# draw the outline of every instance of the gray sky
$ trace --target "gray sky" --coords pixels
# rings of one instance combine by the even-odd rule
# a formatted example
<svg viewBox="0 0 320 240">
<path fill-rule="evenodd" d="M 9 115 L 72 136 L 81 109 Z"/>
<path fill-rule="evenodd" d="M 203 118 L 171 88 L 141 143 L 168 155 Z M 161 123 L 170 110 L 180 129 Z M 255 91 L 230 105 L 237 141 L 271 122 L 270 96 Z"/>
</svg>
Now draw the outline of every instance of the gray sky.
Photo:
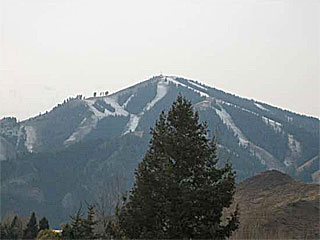
<svg viewBox="0 0 320 240">
<path fill-rule="evenodd" d="M 7 116 L 15 116 L 21 120 L 48 110 L 68 97 L 80 93 L 90 97 L 94 91 L 107 90 L 113 92 L 137 83 L 161 72 L 167 75 L 184 76 L 237 95 L 254 99 L 297 112 L 319 117 L 320 63 L 319 59 L 320 51 L 320 1 L 314 0 L 145 0 L 0 0 L 1 41 L 0 50 L 0 118 Z"/>
</svg>

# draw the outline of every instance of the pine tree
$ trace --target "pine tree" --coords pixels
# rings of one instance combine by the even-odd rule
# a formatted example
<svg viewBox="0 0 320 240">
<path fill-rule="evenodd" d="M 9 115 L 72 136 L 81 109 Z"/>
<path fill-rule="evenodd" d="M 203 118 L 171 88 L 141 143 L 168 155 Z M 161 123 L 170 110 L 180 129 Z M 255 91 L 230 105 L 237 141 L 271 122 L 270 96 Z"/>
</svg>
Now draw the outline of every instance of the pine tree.
<svg viewBox="0 0 320 240">
<path fill-rule="evenodd" d="M 74 236 L 73 231 L 71 225 L 67 224 L 66 224 L 62 226 L 62 231 L 61 238 L 64 239 L 75 239 Z"/>
<path fill-rule="evenodd" d="M 39 222 L 39 231 L 47 229 L 49 229 L 49 225 L 48 221 L 44 216 Z"/>
<path fill-rule="evenodd" d="M 207 139 L 207 125 L 199 123 L 198 113 L 193 112 L 191 102 L 180 96 L 172 106 L 167 116 L 163 112 L 156 124 L 155 129 L 151 129 L 152 138 L 149 149 L 135 174 L 135 183 L 127 201 L 125 201 L 120 213 L 119 222 L 121 229 L 128 238 L 165 238 L 222 239 L 230 237 L 233 231 L 237 229 L 238 223 L 238 210 L 234 211 L 224 224 L 222 224 L 222 211 L 231 205 L 235 187 L 235 175 L 229 163 L 222 168 L 217 168 L 218 159 L 216 153 L 216 146 L 213 140 Z"/>
<path fill-rule="evenodd" d="M 71 223 L 71 229 L 73 230 L 66 229 L 66 235 L 70 234 L 75 239 L 93 239 L 95 236 L 94 232 L 94 228 L 97 223 L 98 222 L 94 220 L 94 206 L 92 205 L 88 205 L 87 215 L 87 219 L 83 218 L 81 212 L 81 205 L 76 215 L 72 216 L 71 217 L 72 222 Z"/>
<path fill-rule="evenodd" d="M 18 216 L 16 215 L 10 223 L 10 217 L 6 217 L 1 223 L 0 221 L 0 239 L 21 239 L 22 235 L 22 223 Z"/>
<path fill-rule="evenodd" d="M 119 222 L 119 204 L 117 204 L 115 210 L 115 218 L 113 219 L 109 219 L 109 220 L 106 225 L 104 235 L 100 237 L 102 237 L 104 239 L 124 239 L 125 237 L 123 234 L 123 232 L 120 227 Z"/>
<path fill-rule="evenodd" d="M 94 226 L 96 225 L 97 221 L 94 220 L 94 214 L 95 216 L 94 207 L 93 205 L 88 205 L 87 214 L 87 219 L 83 219 L 82 223 L 82 227 L 84 232 L 84 238 L 89 239 L 93 239 L 94 237 Z"/>
<path fill-rule="evenodd" d="M 10 226 L 12 233 L 12 237 L 11 235 L 10 239 L 19 239 L 17 238 L 21 237 L 22 227 L 22 223 L 20 219 L 19 219 L 17 215 L 16 215 L 13 220 L 12 219 L 11 226 Z"/>
<path fill-rule="evenodd" d="M 27 225 L 27 226 L 24 230 L 23 235 L 23 239 L 35 239 L 37 237 L 38 231 L 38 226 L 36 218 L 35 213 L 33 212 Z"/>
<path fill-rule="evenodd" d="M 10 238 L 8 236 L 8 226 L 4 224 L 1 222 L 0 223 L 0 239 L 6 239 Z"/>
<path fill-rule="evenodd" d="M 84 237 L 83 220 L 84 220 L 82 216 L 81 210 L 82 208 L 82 204 L 79 208 L 79 209 L 75 215 L 73 216 L 71 216 L 71 229 L 72 229 L 71 233 L 74 239 L 83 239 Z"/>
</svg>

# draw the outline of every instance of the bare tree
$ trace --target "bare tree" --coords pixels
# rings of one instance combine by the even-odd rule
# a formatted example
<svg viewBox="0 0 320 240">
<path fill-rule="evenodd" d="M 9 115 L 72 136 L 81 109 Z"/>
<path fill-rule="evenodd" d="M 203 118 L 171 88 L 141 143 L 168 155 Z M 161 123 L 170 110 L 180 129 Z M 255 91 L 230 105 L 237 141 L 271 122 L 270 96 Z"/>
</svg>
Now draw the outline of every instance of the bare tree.
<svg viewBox="0 0 320 240">
<path fill-rule="evenodd" d="M 113 215 L 116 207 L 120 202 L 121 198 L 123 195 L 125 191 L 125 179 L 124 177 L 119 175 L 115 175 L 108 181 L 104 182 L 102 186 L 100 186 L 95 197 L 94 204 L 96 208 L 97 217 L 100 223 L 102 230 L 103 231 L 106 229 L 109 222 L 112 221 L 112 213 Z"/>
</svg>

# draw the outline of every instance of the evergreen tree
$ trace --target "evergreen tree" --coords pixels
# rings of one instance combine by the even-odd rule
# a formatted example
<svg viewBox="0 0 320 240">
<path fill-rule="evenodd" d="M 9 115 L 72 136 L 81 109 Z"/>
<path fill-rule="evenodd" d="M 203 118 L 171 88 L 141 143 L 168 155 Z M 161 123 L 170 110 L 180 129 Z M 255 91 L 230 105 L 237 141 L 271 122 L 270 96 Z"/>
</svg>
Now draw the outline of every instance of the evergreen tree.
<svg viewBox="0 0 320 240">
<path fill-rule="evenodd" d="M 73 230 L 66 229 L 66 234 L 64 235 L 71 235 L 75 239 L 93 239 L 95 236 L 94 232 L 94 228 L 97 222 L 97 221 L 94 220 L 94 206 L 92 205 L 88 205 L 87 218 L 88 219 L 83 218 L 81 212 L 81 205 L 76 215 L 71 217 L 72 222 L 71 223 L 71 229 Z"/>
<path fill-rule="evenodd" d="M 19 219 L 17 215 L 16 215 L 12 221 L 11 224 L 10 228 L 11 228 L 12 235 L 11 235 L 10 239 L 18 239 L 20 237 L 21 239 L 22 223 L 20 219 Z"/>
<path fill-rule="evenodd" d="M 39 231 L 47 229 L 49 229 L 49 225 L 48 221 L 44 216 L 39 222 Z"/>
<path fill-rule="evenodd" d="M 0 239 L 11 239 L 12 237 L 12 232 L 9 224 L 3 223 L 1 221 L 0 226 Z"/>
<path fill-rule="evenodd" d="M 37 237 L 38 231 L 38 226 L 36 218 L 35 213 L 33 212 L 27 225 L 27 226 L 24 230 L 23 235 L 23 239 L 35 239 Z"/>
<path fill-rule="evenodd" d="M 121 229 L 119 223 L 119 206 L 117 203 L 115 210 L 115 218 L 113 219 L 109 219 L 104 230 L 105 230 L 104 235 L 102 236 L 100 236 L 104 239 L 124 239 L 125 237 L 122 230 Z"/>
<path fill-rule="evenodd" d="M 94 206 L 92 205 L 88 205 L 87 214 L 87 219 L 84 219 L 82 222 L 82 226 L 84 233 L 84 238 L 89 239 L 93 239 L 94 237 L 94 227 L 97 222 L 94 219 L 94 214 L 95 216 L 94 210 Z"/>
<path fill-rule="evenodd" d="M 0 239 L 7 239 L 7 230 L 6 226 L 2 223 L 0 223 Z"/>
<path fill-rule="evenodd" d="M 238 210 L 234 211 L 228 219 L 222 225 L 222 211 L 231 205 L 235 187 L 235 174 L 228 163 L 222 168 L 217 168 L 218 159 L 216 153 L 216 146 L 213 140 L 207 139 L 207 125 L 199 123 L 198 113 L 193 112 L 191 102 L 180 96 L 172 106 L 167 116 L 163 112 L 156 124 L 155 129 L 151 129 L 152 138 L 149 149 L 143 160 L 140 164 L 135 174 L 136 178 L 134 186 L 120 211 L 119 222 L 121 229 L 128 238 L 172 238 L 180 239 L 184 238 L 203 239 L 223 239 L 231 236 L 232 232 L 238 228 Z"/>
<path fill-rule="evenodd" d="M 71 216 L 71 226 L 72 232 L 71 232 L 74 239 L 82 239 L 84 238 L 83 221 L 84 219 L 82 218 L 81 209 L 82 208 L 81 205 L 77 213 L 73 216 Z"/>
<path fill-rule="evenodd" d="M 66 224 L 62 226 L 62 232 L 61 236 L 62 234 L 61 238 L 64 239 L 74 239 L 74 236 L 73 231 L 71 225 L 67 224 Z"/>
<path fill-rule="evenodd" d="M 9 218 L 0 223 L 0 239 L 21 239 L 22 235 L 22 223 L 18 216 L 15 216 L 11 222 L 10 224 Z"/>
</svg>

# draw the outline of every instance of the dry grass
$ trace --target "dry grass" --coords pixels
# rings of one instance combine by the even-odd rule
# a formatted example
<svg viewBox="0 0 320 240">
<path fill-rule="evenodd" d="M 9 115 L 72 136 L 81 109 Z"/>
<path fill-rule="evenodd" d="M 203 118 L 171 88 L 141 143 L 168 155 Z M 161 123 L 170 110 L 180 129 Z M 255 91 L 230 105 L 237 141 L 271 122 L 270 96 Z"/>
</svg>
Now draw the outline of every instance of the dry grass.
<svg viewBox="0 0 320 240">
<path fill-rule="evenodd" d="M 305 184 L 297 181 L 282 173 L 275 171 L 269 171 L 260 174 L 241 183 L 237 188 L 234 202 L 239 204 L 240 208 L 240 226 L 231 239 L 319 239 L 320 235 L 319 231 L 320 229 L 319 203 L 320 199 L 319 194 L 319 185 L 313 184 Z"/>
<path fill-rule="evenodd" d="M 263 223 L 268 221 L 268 219 L 262 220 L 261 218 L 257 219 L 256 218 L 247 219 L 242 225 L 241 223 L 240 229 L 234 233 L 231 239 L 319 239 L 315 236 L 319 235 L 319 232 L 314 229 L 313 230 L 309 228 L 305 228 L 297 234 L 296 231 L 291 231 L 283 226 L 280 226 L 275 228 L 271 228 Z"/>
</svg>

